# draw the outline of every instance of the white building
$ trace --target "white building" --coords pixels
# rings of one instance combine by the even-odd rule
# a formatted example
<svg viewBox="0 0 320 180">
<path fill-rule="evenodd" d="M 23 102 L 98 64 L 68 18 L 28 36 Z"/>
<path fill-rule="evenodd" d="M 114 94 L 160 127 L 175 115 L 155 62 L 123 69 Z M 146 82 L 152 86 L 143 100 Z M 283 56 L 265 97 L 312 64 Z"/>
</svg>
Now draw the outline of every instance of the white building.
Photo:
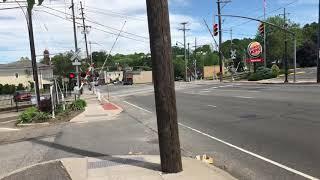
<svg viewBox="0 0 320 180">
<path fill-rule="evenodd" d="M 32 65 L 31 61 L 29 60 L 21 60 L 19 61 L 7 64 L 0 64 L 0 84 L 9 84 L 14 85 L 23 84 L 24 86 L 28 86 L 30 85 L 29 81 L 34 82 L 33 76 Z M 39 84 L 39 88 L 42 89 L 48 87 L 51 83 L 52 78 L 53 80 L 53 72 L 52 68 L 48 65 L 37 63 L 38 73 Z"/>
</svg>

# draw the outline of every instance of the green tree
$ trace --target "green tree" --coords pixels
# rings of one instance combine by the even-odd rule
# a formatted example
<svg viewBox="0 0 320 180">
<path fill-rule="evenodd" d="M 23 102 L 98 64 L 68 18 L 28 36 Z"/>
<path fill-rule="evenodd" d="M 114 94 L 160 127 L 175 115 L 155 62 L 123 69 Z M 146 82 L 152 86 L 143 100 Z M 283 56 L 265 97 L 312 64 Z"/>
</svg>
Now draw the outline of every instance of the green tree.
<svg viewBox="0 0 320 180">
<path fill-rule="evenodd" d="M 59 77 L 63 77 L 68 75 L 70 72 L 74 72 L 74 67 L 71 60 L 72 54 L 71 52 L 66 52 L 68 53 L 62 54 L 63 53 L 53 56 L 55 57 L 52 57 L 53 71 L 54 75 L 58 75 Z"/>
<path fill-rule="evenodd" d="M 300 66 L 301 67 L 312 67 L 317 65 L 317 48 L 316 44 L 311 41 L 307 41 L 302 45 L 303 46 L 299 48 L 297 52 L 297 62 Z"/>
<path fill-rule="evenodd" d="M 268 25 L 266 25 L 266 33 L 265 31 L 267 38 L 267 58 L 266 60 L 269 67 L 271 67 L 272 62 L 276 62 L 278 64 L 282 66 L 284 57 L 285 34 L 285 33 L 282 29 L 278 28 Z M 289 18 L 286 23 L 287 25 L 288 30 L 293 32 L 296 34 L 297 40 L 297 46 L 301 45 L 302 43 L 302 34 L 301 29 L 299 24 L 292 22 Z M 293 60 L 293 49 L 294 51 L 293 42 L 293 36 L 288 33 L 287 32 L 288 52 L 288 56 L 289 64 L 292 64 Z M 285 23 L 283 17 L 279 15 L 280 16 L 268 17 L 267 22 L 283 27 L 285 27 Z M 263 37 L 257 32 L 256 40 L 259 42 L 263 43 Z"/>
</svg>

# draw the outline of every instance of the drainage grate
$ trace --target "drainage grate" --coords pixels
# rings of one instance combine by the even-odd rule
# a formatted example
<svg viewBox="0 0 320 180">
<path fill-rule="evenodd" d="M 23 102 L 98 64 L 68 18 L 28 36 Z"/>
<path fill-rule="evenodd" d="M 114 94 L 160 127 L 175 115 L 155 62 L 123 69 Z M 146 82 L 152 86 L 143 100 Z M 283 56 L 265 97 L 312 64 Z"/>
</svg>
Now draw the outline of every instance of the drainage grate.
<svg viewBox="0 0 320 180">
<path fill-rule="evenodd" d="M 88 165 L 88 169 L 95 169 L 108 167 L 117 166 L 130 165 L 139 163 L 144 162 L 144 158 L 140 157 L 137 157 L 133 158 L 115 158 L 108 160 L 103 160 L 95 162 L 89 162 Z"/>
</svg>

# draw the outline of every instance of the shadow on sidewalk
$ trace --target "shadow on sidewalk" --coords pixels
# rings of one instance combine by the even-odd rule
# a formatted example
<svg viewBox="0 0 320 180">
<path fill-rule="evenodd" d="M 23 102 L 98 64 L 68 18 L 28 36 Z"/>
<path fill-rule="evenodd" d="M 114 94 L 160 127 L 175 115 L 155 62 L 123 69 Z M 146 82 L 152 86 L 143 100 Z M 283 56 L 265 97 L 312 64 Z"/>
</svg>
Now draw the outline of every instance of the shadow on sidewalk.
<svg viewBox="0 0 320 180">
<path fill-rule="evenodd" d="M 97 152 L 89 151 L 72 147 L 46 141 L 37 139 L 31 139 L 30 141 L 34 143 L 46 146 L 52 148 L 62 150 L 66 152 L 67 152 L 80 155 L 86 157 L 90 157 L 97 158 L 101 160 L 111 161 L 112 162 L 116 164 L 125 165 L 129 165 L 148 169 L 157 171 L 161 171 L 161 167 L 160 164 L 143 161 L 143 158 L 139 159 L 127 158 L 115 157 L 110 155 Z"/>
</svg>

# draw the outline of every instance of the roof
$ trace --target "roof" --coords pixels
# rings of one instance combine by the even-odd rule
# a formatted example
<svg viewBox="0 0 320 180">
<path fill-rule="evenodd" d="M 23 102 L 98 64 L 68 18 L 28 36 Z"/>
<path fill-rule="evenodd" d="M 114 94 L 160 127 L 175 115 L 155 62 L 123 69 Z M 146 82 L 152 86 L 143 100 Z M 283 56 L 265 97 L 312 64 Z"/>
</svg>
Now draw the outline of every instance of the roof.
<svg viewBox="0 0 320 180">
<path fill-rule="evenodd" d="M 18 61 L 6 64 L 0 64 L 0 69 L 21 69 L 32 68 L 32 64 L 30 60 L 20 60 L 22 61 Z M 49 68 L 50 66 L 45 64 L 39 63 L 37 63 L 37 67 L 40 68 Z"/>
</svg>

